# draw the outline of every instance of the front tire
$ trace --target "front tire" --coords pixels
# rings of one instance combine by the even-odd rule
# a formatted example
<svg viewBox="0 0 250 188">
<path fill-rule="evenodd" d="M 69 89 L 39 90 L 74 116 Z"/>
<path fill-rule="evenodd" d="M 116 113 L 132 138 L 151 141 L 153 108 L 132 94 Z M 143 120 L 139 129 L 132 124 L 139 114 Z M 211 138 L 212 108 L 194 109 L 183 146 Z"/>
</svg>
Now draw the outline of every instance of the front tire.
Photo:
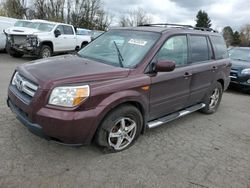
<svg viewBox="0 0 250 188">
<path fill-rule="evenodd" d="M 206 114 L 211 114 L 215 113 L 221 101 L 222 96 L 223 92 L 222 85 L 218 82 L 216 82 L 211 89 L 206 97 L 205 101 L 205 105 L 207 105 L 202 109 L 200 111 Z"/>
<path fill-rule="evenodd" d="M 103 147 L 109 152 L 118 152 L 126 149 L 133 145 L 134 141 L 138 138 L 141 132 L 142 127 L 143 123 L 143 120 L 141 112 L 135 107 L 131 105 L 124 105 L 117 108 L 110 112 L 106 118 L 104 119 L 97 132 L 96 139 L 96 141 L 98 145 Z"/>
<path fill-rule="evenodd" d="M 47 58 L 52 56 L 52 51 L 51 47 L 47 45 L 43 45 L 41 48 L 39 55 L 39 58 Z"/>
</svg>

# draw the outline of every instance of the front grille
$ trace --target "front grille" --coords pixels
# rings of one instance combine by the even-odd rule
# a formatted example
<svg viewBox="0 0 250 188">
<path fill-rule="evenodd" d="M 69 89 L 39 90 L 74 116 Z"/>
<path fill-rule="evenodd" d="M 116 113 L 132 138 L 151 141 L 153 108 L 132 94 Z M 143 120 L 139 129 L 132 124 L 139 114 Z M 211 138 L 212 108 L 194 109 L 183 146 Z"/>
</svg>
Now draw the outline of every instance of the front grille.
<svg viewBox="0 0 250 188">
<path fill-rule="evenodd" d="M 21 45 L 19 44 L 24 44 L 26 42 L 27 36 L 23 35 L 14 35 L 12 36 L 13 40 L 13 43 L 16 44 Z"/>
<path fill-rule="evenodd" d="M 38 86 L 21 75 L 17 72 L 16 72 L 13 78 L 12 83 L 12 84 L 20 93 L 21 94 L 25 95 L 26 98 L 27 96 L 31 98 L 33 98 L 33 97 L 35 94 L 38 88 Z"/>
<path fill-rule="evenodd" d="M 233 78 L 237 78 L 238 76 L 238 71 L 234 70 L 231 70 L 230 73 L 230 77 Z"/>
</svg>

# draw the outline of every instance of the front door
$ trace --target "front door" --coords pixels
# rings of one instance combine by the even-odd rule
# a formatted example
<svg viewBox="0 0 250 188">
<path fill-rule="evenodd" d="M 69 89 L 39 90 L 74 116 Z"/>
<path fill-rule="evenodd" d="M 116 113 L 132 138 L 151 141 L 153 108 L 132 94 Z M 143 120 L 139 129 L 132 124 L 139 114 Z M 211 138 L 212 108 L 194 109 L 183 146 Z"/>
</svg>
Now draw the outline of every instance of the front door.
<svg viewBox="0 0 250 188">
<path fill-rule="evenodd" d="M 150 111 L 149 120 L 151 120 L 164 116 L 168 114 L 179 110 L 186 107 L 188 98 L 189 98 L 191 78 L 191 68 L 189 67 L 187 62 L 188 58 L 188 54 L 187 35 L 176 35 L 178 36 L 173 36 L 167 39 L 167 40 L 159 51 L 154 60 L 154 61 L 161 60 L 171 60 L 176 63 L 176 67 L 174 71 L 170 72 L 159 72 L 154 76 L 151 77 L 151 82 L 150 105 Z"/>
</svg>

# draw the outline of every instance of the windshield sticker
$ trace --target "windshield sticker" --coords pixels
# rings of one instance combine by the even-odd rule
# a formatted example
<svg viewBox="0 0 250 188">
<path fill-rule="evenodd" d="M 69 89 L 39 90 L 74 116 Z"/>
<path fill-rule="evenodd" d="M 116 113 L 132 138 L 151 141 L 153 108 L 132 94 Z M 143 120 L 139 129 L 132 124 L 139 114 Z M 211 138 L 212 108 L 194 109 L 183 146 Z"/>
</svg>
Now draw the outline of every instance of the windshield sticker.
<svg viewBox="0 0 250 188">
<path fill-rule="evenodd" d="M 130 44 L 138 45 L 141 46 L 145 46 L 147 43 L 148 42 L 144 40 L 132 39 L 131 39 L 127 42 Z"/>
</svg>

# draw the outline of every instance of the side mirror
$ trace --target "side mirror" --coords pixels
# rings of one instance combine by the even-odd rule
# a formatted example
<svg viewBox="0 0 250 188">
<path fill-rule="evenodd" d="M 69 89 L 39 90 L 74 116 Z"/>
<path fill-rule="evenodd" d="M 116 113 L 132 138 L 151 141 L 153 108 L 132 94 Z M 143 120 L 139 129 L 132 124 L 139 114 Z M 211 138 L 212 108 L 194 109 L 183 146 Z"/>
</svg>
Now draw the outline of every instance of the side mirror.
<svg viewBox="0 0 250 188">
<path fill-rule="evenodd" d="M 175 68 L 175 63 L 174 61 L 166 60 L 158 60 L 156 64 L 155 65 L 155 71 L 158 72 L 170 72 L 174 70 Z"/>
<path fill-rule="evenodd" d="M 54 32 L 55 37 L 57 37 L 61 35 L 61 33 L 57 28 Z"/>
</svg>

